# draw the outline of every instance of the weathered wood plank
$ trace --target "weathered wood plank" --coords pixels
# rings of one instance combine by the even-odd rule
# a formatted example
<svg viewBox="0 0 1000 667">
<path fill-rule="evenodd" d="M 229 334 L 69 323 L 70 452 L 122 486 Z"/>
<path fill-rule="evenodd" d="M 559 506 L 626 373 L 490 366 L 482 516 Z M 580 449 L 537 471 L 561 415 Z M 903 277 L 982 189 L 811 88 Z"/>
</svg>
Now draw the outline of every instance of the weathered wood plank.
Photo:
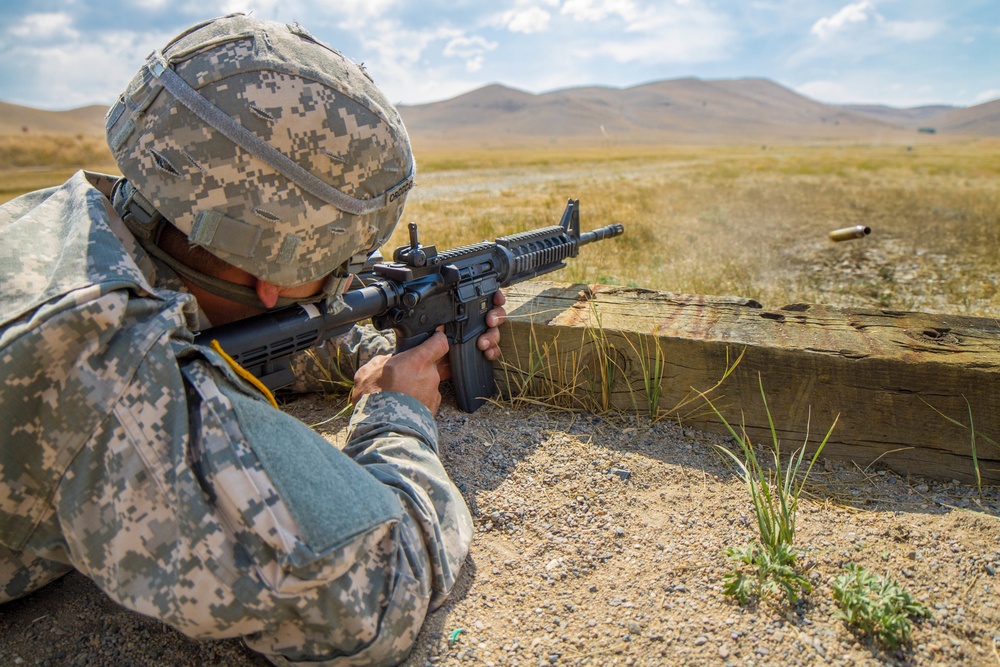
<svg viewBox="0 0 1000 667">
<path fill-rule="evenodd" d="M 728 366 L 742 353 L 742 361 L 711 397 L 730 423 L 738 425 L 742 418 L 754 442 L 771 440 L 758 381 L 762 382 L 780 439 L 787 451 L 803 443 L 810 420 L 811 443 L 816 444 L 839 414 L 839 420 L 825 452 L 828 457 L 852 461 L 863 467 L 876 461 L 902 473 L 975 482 L 975 471 L 971 457 L 972 431 L 968 428 L 971 411 L 983 483 L 1000 484 L 1000 359 L 1000 324 L 990 319 L 875 310 L 852 310 L 797 303 L 774 311 L 746 299 L 689 296 L 618 287 L 571 285 L 534 281 L 507 290 L 509 322 L 501 345 L 505 361 L 497 377 L 515 393 L 529 376 L 553 390 L 572 392 L 575 401 L 643 412 L 648 408 L 643 376 L 650 376 L 659 350 L 664 363 L 658 410 L 667 411 L 717 384 Z M 725 428 L 699 398 L 680 410 L 693 425 L 717 431 Z M 611 369 L 609 382 L 601 382 L 601 368 Z"/>
</svg>

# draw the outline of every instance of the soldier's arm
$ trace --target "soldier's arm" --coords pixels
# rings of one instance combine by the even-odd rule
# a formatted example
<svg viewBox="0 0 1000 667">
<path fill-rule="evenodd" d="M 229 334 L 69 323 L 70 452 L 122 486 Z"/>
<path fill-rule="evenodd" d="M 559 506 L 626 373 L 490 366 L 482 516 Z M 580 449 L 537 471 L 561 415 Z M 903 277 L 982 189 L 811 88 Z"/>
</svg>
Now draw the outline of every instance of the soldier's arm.
<svg viewBox="0 0 1000 667">
<path fill-rule="evenodd" d="M 190 636 L 205 638 L 243 636 L 250 647 L 276 659 L 311 660 L 329 664 L 394 664 L 405 658 L 431 605 L 446 596 L 468 551 L 472 530 L 468 509 L 437 458 L 436 430 L 429 410 L 416 399 L 389 391 L 364 398 L 352 419 L 350 439 L 343 453 L 305 425 L 270 405 L 227 370 L 197 356 L 182 363 L 180 375 L 169 371 L 171 355 L 158 348 L 146 359 L 89 446 L 75 459 L 60 496 L 61 523 L 74 553 L 74 565 L 123 605 L 168 623 Z"/>
<path fill-rule="evenodd" d="M 347 444 L 343 451 L 383 484 L 393 489 L 408 509 L 404 529 L 413 531 L 427 550 L 428 563 L 432 567 L 431 609 L 440 604 L 454 585 L 472 539 L 472 519 L 464 500 L 440 461 L 436 428 L 433 416 L 423 404 L 408 395 L 392 392 L 382 392 L 363 396 L 355 407 L 350 423 Z"/>
<path fill-rule="evenodd" d="M 281 390 L 296 393 L 320 392 L 341 394 L 349 392 L 353 384 L 353 379 L 357 370 L 376 356 L 392 354 L 395 344 L 393 332 L 381 333 L 369 324 L 359 324 L 340 336 L 334 338 L 315 348 L 299 353 L 292 358 L 292 370 L 296 378 L 293 384 Z"/>
</svg>

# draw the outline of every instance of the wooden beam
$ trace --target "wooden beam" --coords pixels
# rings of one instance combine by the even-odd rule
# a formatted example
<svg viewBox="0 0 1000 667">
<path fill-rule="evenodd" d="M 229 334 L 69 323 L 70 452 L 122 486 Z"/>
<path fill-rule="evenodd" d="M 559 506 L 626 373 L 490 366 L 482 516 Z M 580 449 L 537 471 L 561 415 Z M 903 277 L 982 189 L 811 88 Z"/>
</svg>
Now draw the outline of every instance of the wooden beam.
<svg viewBox="0 0 1000 667">
<path fill-rule="evenodd" d="M 727 432 L 697 393 L 711 390 L 712 401 L 737 430 L 742 419 L 753 442 L 771 442 L 760 382 L 785 452 L 791 451 L 807 439 L 815 447 L 837 417 L 837 423 L 823 456 L 868 466 L 875 463 L 903 473 L 976 483 L 972 452 L 974 433 L 982 484 L 1000 484 L 1000 327 L 993 319 L 880 310 L 843 309 L 798 303 L 771 311 L 753 300 L 683 295 L 620 287 L 572 285 L 533 281 L 507 289 L 509 319 L 502 338 L 503 360 L 496 373 L 502 387 L 516 395 L 529 386 L 556 403 L 648 413 L 645 378 L 656 379 L 656 358 L 661 358 L 661 394 L 653 409 L 709 430 Z"/>
</svg>

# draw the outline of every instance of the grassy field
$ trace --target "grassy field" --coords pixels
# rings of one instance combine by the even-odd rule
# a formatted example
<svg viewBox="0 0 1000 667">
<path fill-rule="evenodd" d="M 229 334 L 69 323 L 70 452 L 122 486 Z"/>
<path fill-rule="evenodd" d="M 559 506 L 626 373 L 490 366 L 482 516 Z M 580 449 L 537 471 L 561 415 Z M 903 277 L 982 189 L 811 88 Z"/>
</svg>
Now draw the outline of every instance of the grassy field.
<svg viewBox="0 0 1000 667">
<path fill-rule="evenodd" d="M 76 135 L 19 134 L 15 135 L 0 135 L 0 204 L 5 202 L 25 192 L 60 184 L 79 168 L 117 174 L 117 168 L 103 137 Z"/>
<path fill-rule="evenodd" d="M 661 148 L 552 151 L 420 153 L 418 186 L 412 195 L 405 216 L 424 224 L 423 242 L 452 246 L 556 222 L 568 197 L 580 198 L 584 230 L 618 221 L 626 225 L 625 237 L 586 249 L 557 280 L 614 283 L 674 292 L 753 297 L 771 308 L 798 302 L 995 316 L 1000 305 L 996 268 L 1000 252 L 1000 143 L 977 143 L 912 146 L 803 146 L 736 148 Z M 831 243 L 827 232 L 859 223 L 871 227 L 872 235 L 858 241 Z M 406 241 L 399 231 L 390 245 Z"/>
<path fill-rule="evenodd" d="M 1000 256 L 1000 141 L 903 145 L 818 145 L 730 147 L 606 147 L 503 150 L 423 148 L 417 142 L 418 186 L 412 193 L 402 222 L 419 221 L 422 241 L 443 249 L 557 222 L 568 198 L 580 198 L 584 230 L 616 222 L 625 223 L 625 237 L 584 249 L 568 268 L 550 277 L 560 281 L 613 283 L 674 292 L 750 297 L 772 308 L 795 302 L 993 316 L 1000 312 L 1000 278 L 995 270 Z M 0 202 L 34 188 L 58 184 L 75 169 L 74 162 L 99 170 L 115 170 L 99 147 L 77 137 L 39 147 L 37 161 L 55 167 L 30 167 L 31 145 L 0 143 Z M 826 235 L 833 229 L 860 224 L 870 226 L 873 234 L 861 240 L 833 244 Z M 407 240 L 402 224 L 384 252 Z"/>
</svg>

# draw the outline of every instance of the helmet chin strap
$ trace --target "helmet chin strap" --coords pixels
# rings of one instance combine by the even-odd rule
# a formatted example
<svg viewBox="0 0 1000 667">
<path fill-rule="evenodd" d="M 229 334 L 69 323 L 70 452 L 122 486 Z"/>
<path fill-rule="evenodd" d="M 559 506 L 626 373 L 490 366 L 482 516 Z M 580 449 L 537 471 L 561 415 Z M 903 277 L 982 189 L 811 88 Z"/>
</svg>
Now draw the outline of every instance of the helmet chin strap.
<svg viewBox="0 0 1000 667">
<path fill-rule="evenodd" d="M 115 185 L 112 192 L 112 204 L 126 225 L 146 252 L 166 265 L 185 280 L 210 293 L 233 302 L 256 308 L 266 308 L 254 288 L 236 284 L 202 272 L 183 263 L 161 249 L 157 243 L 164 224 L 169 224 L 141 194 L 123 177 Z M 284 307 L 301 303 L 308 303 L 323 300 L 332 301 L 346 290 L 350 277 L 331 274 L 324 284 L 322 294 L 305 297 L 278 297 L 275 307 Z"/>
</svg>

